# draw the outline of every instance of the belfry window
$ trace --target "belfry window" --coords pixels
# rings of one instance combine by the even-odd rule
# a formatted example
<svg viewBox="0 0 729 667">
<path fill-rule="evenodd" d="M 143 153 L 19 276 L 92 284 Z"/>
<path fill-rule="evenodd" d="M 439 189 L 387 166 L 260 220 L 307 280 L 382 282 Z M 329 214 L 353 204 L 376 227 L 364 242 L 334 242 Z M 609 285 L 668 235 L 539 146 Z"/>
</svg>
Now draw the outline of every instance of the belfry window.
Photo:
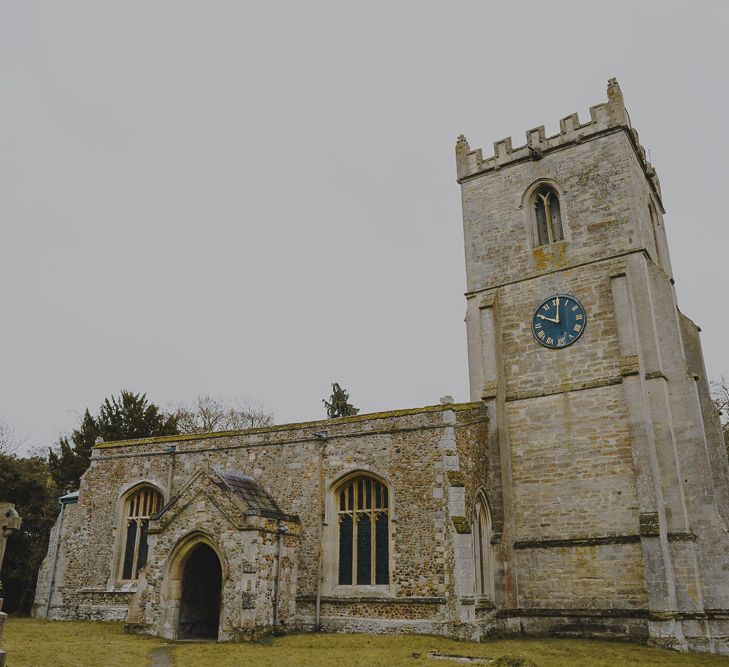
<svg viewBox="0 0 729 667">
<path fill-rule="evenodd" d="M 147 533 L 150 517 L 157 513 L 162 507 L 162 496 L 157 490 L 146 486 L 139 489 L 127 498 L 124 507 L 124 539 L 122 573 L 122 580 L 136 580 L 140 569 L 146 564 L 148 552 Z"/>
<path fill-rule="evenodd" d="M 338 514 L 338 585 L 389 585 L 389 504 L 388 489 L 385 484 L 369 476 L 361 475 L 345 481 L 335 492 Z"/>
<path fill-rule="evenodd" d="M 538 245 L 546 245 L 554 242 L 561 241 L 564 239 L 559 197 L 556 191 L 550 186 L 543 185 L 535 191 L 532 197 L 532 204 L 534 209 L 535 215 Z"/>
<path fill-rule="evenodd" d="M 475 592 L 476 596 L 492 597 L 492 575 L 491 552 L 491 542 L 492 530 L 490 512 L 484 496 L 480 492 L 475 505 L 472 526 L 475 572 Z"/>
</svg>

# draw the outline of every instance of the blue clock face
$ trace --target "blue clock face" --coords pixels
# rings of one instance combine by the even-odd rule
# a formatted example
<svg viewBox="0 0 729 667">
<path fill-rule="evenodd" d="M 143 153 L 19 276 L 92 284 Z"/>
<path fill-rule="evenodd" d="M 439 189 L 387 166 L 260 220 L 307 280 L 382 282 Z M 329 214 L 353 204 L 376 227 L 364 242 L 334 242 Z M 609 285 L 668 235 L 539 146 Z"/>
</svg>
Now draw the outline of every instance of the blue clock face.
<svg viewBox="0 0 729 667">
<path fill-rule="evenodd" d="M 535 339 L 545 347 L 555 349 L 567 347 L 576 341 L 583 334 L 586 324 L 586 315 L 581 303 L 569 295 L 557 295 L 544 300 L 538 307 L 533 317 L 532 328 Z"/>
</svg>

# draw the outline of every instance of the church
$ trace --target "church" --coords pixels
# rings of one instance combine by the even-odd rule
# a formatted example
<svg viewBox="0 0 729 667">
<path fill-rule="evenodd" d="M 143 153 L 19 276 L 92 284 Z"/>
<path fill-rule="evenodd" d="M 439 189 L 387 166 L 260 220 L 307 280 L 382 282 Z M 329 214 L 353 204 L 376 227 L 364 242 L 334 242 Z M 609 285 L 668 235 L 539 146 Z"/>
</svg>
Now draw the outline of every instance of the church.
<svg viewBox="0 0 729 667">
<path fill-rule="evenodd" d="M 515 148 L 510 137 L 496 142 L 491 156 L 459 137 L 454 152 L 462 198 L 467 285 L 465 310 L 471 402 L 455 403 L 446 396 L 438 405 L 242 431 L 173 436 L 97 444 L 78 492 L 64 496 L 37 584 L 33 615 L 40 618 L 126 621 L 129 630 L 175 639 L 249 640 L 280 632 L 321 630 L 378 633 L 425 633 L 473 640 L 519 633 L 630 639 L 683 650 L 729 652 L 729 468 L 719 423 L 711 404 L 698 327 L 678 309 L 667 241 L 660 183 L 626 111 L 618 82 L 609 80 L 606 101 L 591 108 L 585 123 L 575 113 L 560 120 L 560 132 L 548 137 L 543 126 L 526 131 L 526 143 Z"/>
</svg>

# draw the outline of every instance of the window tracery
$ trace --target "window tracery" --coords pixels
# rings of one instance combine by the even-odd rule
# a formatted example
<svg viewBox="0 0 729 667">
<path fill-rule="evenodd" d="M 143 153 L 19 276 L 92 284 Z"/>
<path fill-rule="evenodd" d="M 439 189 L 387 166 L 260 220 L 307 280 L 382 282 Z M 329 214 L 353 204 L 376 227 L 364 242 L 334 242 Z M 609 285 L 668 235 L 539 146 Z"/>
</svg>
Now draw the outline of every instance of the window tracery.
<svg viewBox="0 0 729 667">
<path fill-rule="evenodd" d="M 535 215 L 537 236 L 537 244 L 541 246 L 564 240 L 564 235 L 559 197 L 555 189 L 547 185 L 541 185 L 532 196 L 532 203 Z"/>
<path fill-rule="evenodd" d="M 123 523 L 124 537 L 123 556 L 121 572 L 121 580 L 136 580 L 140 569 L 146 564 L 148 552 L 147 531 L 150 518 L 162 508 L 162 494 L 151 486 L 143 486 L 137 490 L 126 499 L 124 506 L 124 519 Z"/>
<path fill-rule="evenodd" d="M 368 475 L 359 475 L 344 482 L 335 492 L 338 517 L 338 583 L 345 586 L 356 585 L 389 585 L 389 496 L 386 484 Z"/>
</svg>

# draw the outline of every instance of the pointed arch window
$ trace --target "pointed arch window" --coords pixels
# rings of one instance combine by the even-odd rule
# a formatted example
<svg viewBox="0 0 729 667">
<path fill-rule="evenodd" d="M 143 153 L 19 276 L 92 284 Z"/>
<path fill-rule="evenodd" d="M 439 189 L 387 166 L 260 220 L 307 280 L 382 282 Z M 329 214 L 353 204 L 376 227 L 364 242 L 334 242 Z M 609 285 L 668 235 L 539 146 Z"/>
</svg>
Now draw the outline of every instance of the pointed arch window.
<svg viewBox="0 0 729 667">
<path fill-rule="evenodd" d="M 472 533 L 473 537 L 475 573 L 475 592 L 476 596 L 492 598 L 492 594 L 493 568 L 492 570 L 491 548 L 492 526 L 489 508 L 483 493 L 479 493 L 474 507 Z"/>
<path fill-rule="evenodd" d="M 562 216 L 559 197 L 555 189 L 547 185 L 541 185 L 532 196 L 532 204 L 534 211 L 538 245 L 545 245 L 564 240 Z"/>
<path fill-rule="evenodd" d="M 124 534 L 123 556 L 121 578 L 125 580 L 136 580 L 140 569 L 146 564 L 148 552 L 147 533 L 150 518 L 163 507 L 162 494 L 154 488 L 149 486 L 143 486 L 126 498 L 124 505 L 124 520 L 123 524 Z"/>
<path fill-rule="evenodd" d="M 359 475 L 345 481 L 335 491 L 335 500 L 338 512 L 338 584 L 343 586 L 362 585 L 389 585 L 389 537 L 390 501 L 387 485 L 369 475 Z"/>
</svg>

